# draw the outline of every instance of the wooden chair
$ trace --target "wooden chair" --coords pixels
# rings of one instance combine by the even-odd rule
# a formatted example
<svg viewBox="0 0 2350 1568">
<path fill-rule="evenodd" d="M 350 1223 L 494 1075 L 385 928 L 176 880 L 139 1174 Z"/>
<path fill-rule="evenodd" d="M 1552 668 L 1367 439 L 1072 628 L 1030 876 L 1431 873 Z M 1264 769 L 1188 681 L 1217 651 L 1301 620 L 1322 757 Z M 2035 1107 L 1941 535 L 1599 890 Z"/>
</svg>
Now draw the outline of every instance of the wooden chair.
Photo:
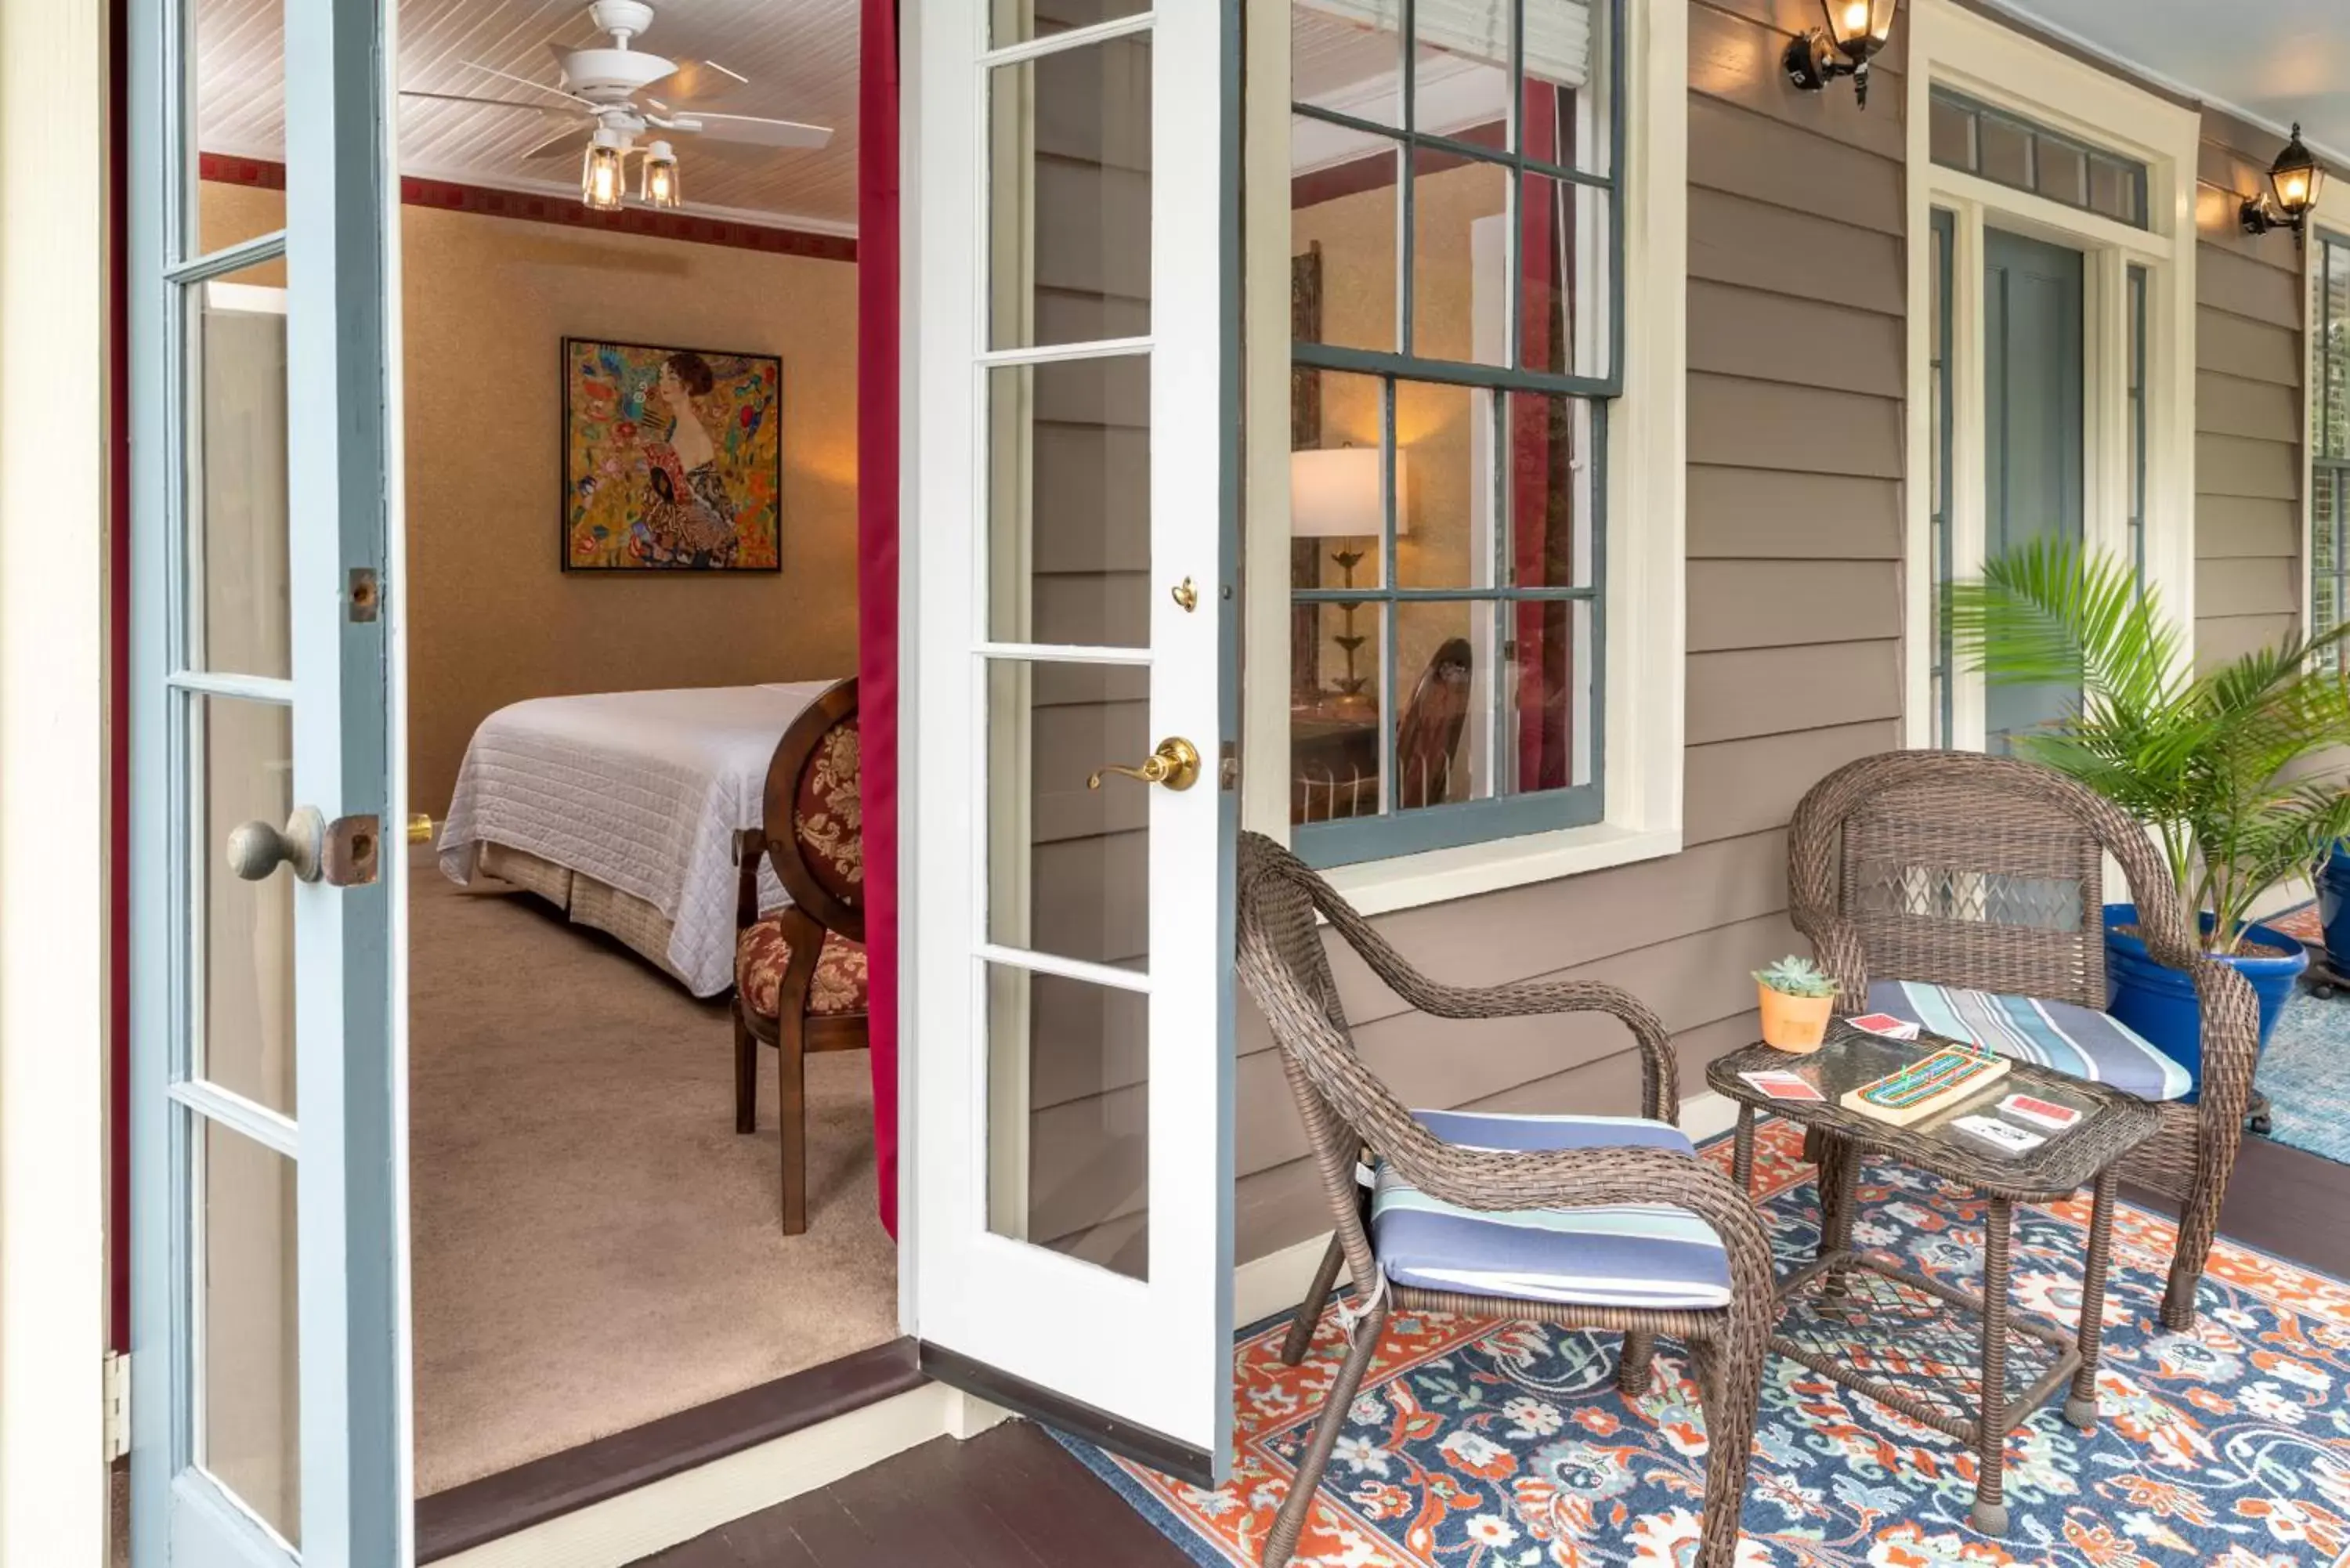
<svg viewBox="0 0 2350 1568">
<path fill-rule="evenodd" d="M 734 1033 L 737 1132 L 754 1132 L 758 1043 L 776 1046 L 782 1152 L 782 1217 L 785 1234 L 800 1234 L 806 1229 L 805 1056 L 810 1052 L 858 1049 L 869 1046 L 867 957 L 864 942 L 862 837 L 857 680 L 835 684 L 798 716 L 776 745 L 764 784 L 762 828 L 743 844 L 738 897 Z M 758 915 L 758 863 L 763 855 L 793 902 L 764 919 Z"/>
<path fill-rule="evenodd" d="M 1284 1568 L 1294 1552 L 1315 1492 L 1391 1311 L 1451 1313 L 1621 1332 L 1618 1385 L 1628 1393 L 1646 1389 L 1655 1336 L 1672 1335 L 1689 1345 L 1704 1411 L 1709 1449 L 1698 1568 L 1731 1568 L 1770 1328 L 1777 1314 L 1768 1236 L 1750 1199 L 1669 1123 L 1677 1113 L 1675 1054 L 1660 1021 L 1628 992 L 1592 981 L 1524 982 L 1482 989 L 1442 985 L 1420 975 L 1317 875 L 1268 838 L 1243 832 L 1239 844 L 1239 973 L 1272 1027 L 1336 1227 L 1330 1254 L 1284 1354 L 1293 1366 L 1303 1355 L 1339 1261 L 1350 1267 L 1358 1303 L 1341 1314 L 1352 1341 L 1264 1546 L 1264 1568 Z M 1432 1017 L 1503 1018 L 1605 1011 L 1626 1023 L 1645 1059 L 1643 1121 L 1569 1116 L 1528 1118 L 1407 1110 L 1357 1057 L 1336 992 L 1317 913 L 1402 1000 Z M 1686 1211 L 1652 1249 L 1613 1254 L 1624 1269 L 1602 1265 L 1571 1226 L 1512 1226 L 1506 1210 L 1638 1208 L 1654 1224 L 1659 1204 Z M 1437 1231 L 1411 1227 L 1432 1217 L 1452 1236 L 1469 1220 L 1482 1251 L 1507 1252 L 1513 1282 L 1545 1285 L 1540 1296 L 1480 1285 L 1481 1267 L 1445 1254 Z M 1356 1168 L 1366 1153 L 1381 1162 L 1367 1225 Z M 1410 1282 L 1442 1277 L 1446 1289 Z"/>
<path fill-rule="evenodd" d="M 1451 800 L 1455 760 L 1468 710 L 1474 654 L 1467 639 L 1452 638 L 1439 646 L 1413 688 L 1397 732 L 1398 805 L 1408 810 Z M 1360 725 L 1361 733 L 1303 756 L 1294 788 L 1293 820 L 1303 822 L 1334 820 L 1378 812 L 1379 793 L 1377 721 Z"/>
<path fill-rule="evenodd" d="M 2018 758 L 1921 749 L 1883 753 L 1847 763 L 1814 784 L 1798 805 L 1789 830 L 1790 917 L 1839 984 L 1838 1012 L 1913 1008 L 1921 991 L 1939 1008 L 1978 1008 L 2018 997 L 2056 1005 L 2014 1012 L 2081 1033 L 2087 1044 L 2064 1040 L 2089 1073 L 2158 1104 L 2161 1130 L 2123 1165 L 2123 1177 L 2180 1201 L 2178 1240 L 2160 1318 L 2169 1330 L 2191 1327 L 2197 1293 L 2240 1143 L 2257 1058 L 2257 1002 L 2242 974 L 2204 954 L 2175 884 L 2143 827 L 2120 808 L 2069 776 Z M 2103 901 L 2105 856 L 2110 854 L 2126 875 L 2142 937 L 2155 961 L 2191 975 L 2201 1010 L 2201 1083 L 2196 1086 L 2183 1070 L 2103 1017 L 2108 1002 Z M 1838 1208 L 1850 1172 L 1821 1181 L 1824 1207 Z M 2176 1097 L 2188 1086 L 2199 1089 L 2197 1104 Z M 2063 1004 L 2092 1015 L 2066 1022 Z M 2005 1030 L 1984 1037 L 2006 1049 Z"/>
</svg>

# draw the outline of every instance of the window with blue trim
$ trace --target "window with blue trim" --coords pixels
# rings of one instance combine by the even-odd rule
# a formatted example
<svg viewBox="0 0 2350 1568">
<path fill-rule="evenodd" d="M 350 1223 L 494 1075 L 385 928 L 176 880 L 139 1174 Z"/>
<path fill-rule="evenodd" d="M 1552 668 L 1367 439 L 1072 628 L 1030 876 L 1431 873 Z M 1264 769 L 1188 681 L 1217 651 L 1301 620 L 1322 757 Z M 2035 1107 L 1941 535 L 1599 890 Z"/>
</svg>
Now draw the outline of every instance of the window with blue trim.
<svg viewBox="0 0 2350 1568">
<path fill-rule="evenodd" d="M 1622 0 L 1299 0 L 1293 5 L 1290 811 L 1295 846 L 1316 865 L 1354 862 L 1598 822 L 1602 816 L 1606 446 L 1608 403 L 1622 389 L 1621 212 Z"/>
<path fill-rule="evenodd" d="M 2342 624 L 2350 595 L 2350 237 L 2322 232 L 2312 235 L 2311 373 L 2309 398 L 2312 467 L 2310 576 L 2312 634 L 2321 635 Z M 2324 649 L 2319 657 L 2329 670 L 2344 666 L 2340 644 Z"/>
</svg>

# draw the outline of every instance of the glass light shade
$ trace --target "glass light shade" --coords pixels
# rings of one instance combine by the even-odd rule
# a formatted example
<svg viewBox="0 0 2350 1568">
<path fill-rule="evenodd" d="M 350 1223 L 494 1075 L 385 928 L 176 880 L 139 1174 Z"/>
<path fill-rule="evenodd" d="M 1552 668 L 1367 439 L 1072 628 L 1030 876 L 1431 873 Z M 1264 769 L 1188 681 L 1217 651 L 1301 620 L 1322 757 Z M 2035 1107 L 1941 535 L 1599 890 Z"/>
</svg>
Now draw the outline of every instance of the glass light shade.
<svg viewBox="0 0 2350 1568">
<path fill-rule="evenodd" d="M 1378 535 L 1383 524 L 1380 452 L 1376 446 L 1293 451 L 1291 480 L 1291 533 L 1294 537 L 1345 537 Z M 1406 455 L 1399 450 L 1396 455 L 1396 479 L 1399 495 L 1408 494 Z M 1398 533 L 1408 533 L 1404 507 L 1398 503 Z"/>
<path fill-rule="evenodd" d="M 647 205 L 655 208 L 673 209 L 681 205 L 681 192 L 678 161 L 666 142 L 656 142 L 647 151 L 641 171 L 640 197 Z"/>
<path fill-rule="evenodd" d="M 2276 205 L 2287 218 L 2296 217 L 2314 207 L 2322 189 L 2325 171 L 2299 138 L 2300 125 L 2294 124 L 2290 139 L 2270 169 L 2269 179 Z"/>
<path fill-rule="evenodd" d="M 582 200 L 588 208 L 600 211 L 619 210 L 623 204 L 624 186 L 623 151 L 619 147 L 592 143 L 585 151 L 582 176 Z"/>
<path fill-rule="evenodd" d="M 1898 7 L 1898 0 L 1821 0 L 1828 36 L 1838 51 L 1857 65 L 1877 52 L 1888 40 Z"/>
</svg>

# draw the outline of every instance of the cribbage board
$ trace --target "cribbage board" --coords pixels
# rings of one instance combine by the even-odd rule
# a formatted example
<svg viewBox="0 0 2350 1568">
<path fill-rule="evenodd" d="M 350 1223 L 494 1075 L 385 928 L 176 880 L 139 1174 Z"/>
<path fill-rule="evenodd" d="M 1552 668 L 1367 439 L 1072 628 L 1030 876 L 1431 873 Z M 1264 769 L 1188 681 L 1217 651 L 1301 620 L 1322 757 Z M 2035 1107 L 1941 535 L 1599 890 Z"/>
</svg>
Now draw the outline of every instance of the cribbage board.
<svg viewBox="0 0 2350 1568">
<path fill-rule="evenodd" d="M 2010 1067 L 2006 1058 L 1969 1046 L 1950 1044 L 1903 1069 L 1845 1093 L 1838 1102 L 1844 1107 L 1895 1127 L 1906 1127 L 1959 1103 L 2002 1077 Z"/>
</svg>

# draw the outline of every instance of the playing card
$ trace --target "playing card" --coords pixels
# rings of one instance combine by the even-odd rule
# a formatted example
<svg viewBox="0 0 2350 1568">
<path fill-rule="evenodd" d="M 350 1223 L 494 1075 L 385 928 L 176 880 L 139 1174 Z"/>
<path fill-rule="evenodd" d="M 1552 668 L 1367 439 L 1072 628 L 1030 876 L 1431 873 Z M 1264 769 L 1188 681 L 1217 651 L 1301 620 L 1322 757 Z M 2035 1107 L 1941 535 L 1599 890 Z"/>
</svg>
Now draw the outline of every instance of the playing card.
<svg viewBox="0 0 2350 1568">
<path fill-rule="evenodd" d="M 2021 1155 L 2046 1142 L 2045 1137 L 1980 1114 L 1959 1117 L 1950 1125 L 2008 1153 Z"/>
<path fill-rule="evenodd" d="M 1999 1103 L 1999 1110 L 2035 1126 L 2056 1131 L 2066 1130 L 2080 1119 L 2081 1113 L 2074 1108 L 2018 1091 L 2010 1095 Z"/>
<path fill-rule="evenodd" d="M 1856 1028 L 1885 1037 L 1907 1041 L 1916 1039 L 1921 1031 L 1919 1023 L 1902 1020 L 1883 1012 L 1854 1016 L 1848 1022 Z"/>
<path fill-rule="evenodd" d="M 1825 1096 L 1807 1080 L 1795 1073 L 1782 1071 L 1753 1071 L 1739 1074 L 1741 1077 L 1758 1091 L 1775 1100 L 1807 1102 L 1823 1101 Z"/>
</svg>

